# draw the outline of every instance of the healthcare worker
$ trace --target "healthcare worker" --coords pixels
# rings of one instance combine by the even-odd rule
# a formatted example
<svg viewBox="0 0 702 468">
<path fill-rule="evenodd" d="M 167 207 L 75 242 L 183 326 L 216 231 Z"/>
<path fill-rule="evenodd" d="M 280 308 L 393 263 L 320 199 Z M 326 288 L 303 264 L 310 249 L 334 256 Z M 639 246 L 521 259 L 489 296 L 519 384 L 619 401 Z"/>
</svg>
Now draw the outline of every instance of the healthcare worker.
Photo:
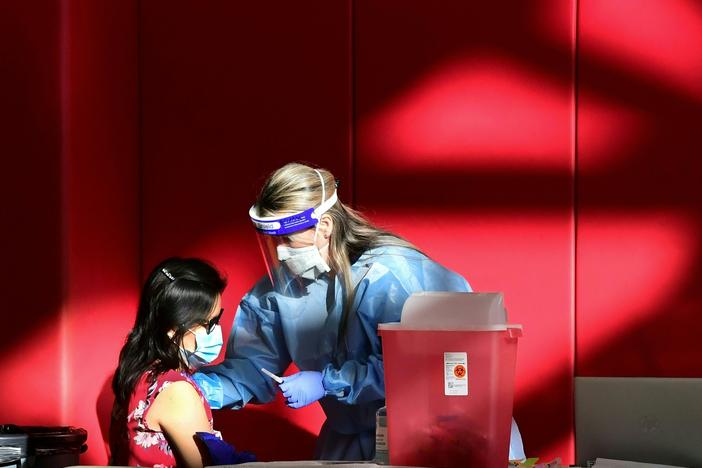
<svg viewBox="0 0 702 468">
<path fill-rule="evenodd" d="M 249 214 L 256 230 L 268 273 L 242 299 L 236 314 L 224 361 L 218 365 L 203 368 L 194 376 L 213 408 L 240 408 L 249 402 L 264 403 L 272 401 L 280 388 L 290 408 L 300 408 L 319 401 L 327 417 L 320 432 L 315 457 L 328 460 L 370 460 L 374 457 L 376 410 L 385 405 L 383 358 L 377 327 L 378 323 L 399 322 L 404 302 L 412 293 L 423 291 L 472 291 L 466 279 L 435 262 L 410 243 L 373 225 L 337 198 L 335 177 L 328 171 L 293 162 L 277 170 L 268 178 Z M 514 422 L 509 458 L 523 458 L 521 438 Z M 280 376 L 292 361 L 301 371 L 283 378 L 279 386 L 262 368 Z"/>
</svg>

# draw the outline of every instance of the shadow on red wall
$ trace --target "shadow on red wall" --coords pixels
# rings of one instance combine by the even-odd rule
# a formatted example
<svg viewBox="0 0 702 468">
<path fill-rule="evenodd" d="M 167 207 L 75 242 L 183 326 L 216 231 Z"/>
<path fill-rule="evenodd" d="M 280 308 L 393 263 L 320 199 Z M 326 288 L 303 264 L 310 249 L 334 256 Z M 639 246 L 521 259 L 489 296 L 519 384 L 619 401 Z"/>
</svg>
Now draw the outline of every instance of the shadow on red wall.
<svg viewBox="0 0 702 468">
<path fill-rule="evenodd" d="M 0 378 L 4 384 L 0 386 L 0 424 L 59 424 L 62 407 L 60 391 L 55 384 L 60 381 L 61 327 L 57 324 L 62 305 L 62 224 L 61 213 L 60 108 L 59 85 L 56 79 L 59 68 L 57 9 L 57 5 L 49 2 L 44 5 L 47 15 L 36 15 L 36 9 L 23 2 L 3 2 L 0 8 L 0 89 L 3 168 L 0 172 L 1 219 L 0 240 L 3 247 L 0 281 L 3 300 L 3 344 L 0 356 L 3 362 Z M 45 382 L 54 389 L 49 393 L 40 382 Z"/>
<path fill-rule="evenodd" d="M 232 306 L 260 272 L 254 240 L 230 233 L 250 230 L 245 214 L 261 177 L 288 160 L 309 160 L 331 169 L 343 180 L 344 200 L 356 200 L 371 213 L 407 213 L 406 225 L 414 219 L 432 220 L 438 208 L 476 219 L 475 233 L 485 217 L 498 215 L 507 226 L 513 217 L 557 218 L 567 224 L 574 210 L 577 219 L 575 240 L 565 228 L 560 237 L 576 243 L 575 266 L 567 256 L 558 261 L 564 276 L 576 269 L 576 290 L 558 293 L 577 296 L 574 324 L 570 304 L 524 313 L 525 341 L 548 321 L 558 319 L 558 332 L 571 337 L 575 327 L 578 337 L 574 370 L 571 349 L 559 349 L 563 362 L 539 353 L 520 355 L 520 370 L 552 359 L 550 373 L 517 396 L 516 409 L 528 452 L 544 457 L 567 454 L 572 437 L 571 380 L 576 375 L 700 376 L 694 322 L 702 305 L 698 284 L 702 276 L 700 220 L 702 162 L 696 153 L 702 107 L 695 81 L 699 54 L 683 44 L 699 44 L 701 12 L 687 12 L 685 27 L 649 28 L 669 37 L 686 36 L 663 51 L 690 68 L 644 56 L 632 62 L 629 48 L 658 51 L 667 44 L 641 28 L 633 35 L 625 28 L 638 18 L 663 22 L 687 1 L 648 2 L 661 8 L 654 17 L 631 1 L 630 8 L 600 15 L 603 2 L 581 2 L 577 52 L 571 36 L 573 2 L 515 3 L 508 9 L 489 3 L 445 2 L 428 10 L 424 2 L 354 2 L 352 38 L 348 3 L 304 10 L 298 6 L 274 15 L 251 6 L 219 3 L 215 13 L 192 3 L 179 7 L 156 2 L 140 3 L 143 195 L 143 267 L 171 254 L 199 254 L 229 269 L 232 282 L 226 301 Z M 3 283 L 12 285 L 7 307 L 12 313 L 3 358 L 11 357 L 10 378 L 39 376 L 60 382 L 58 331 L 48 325 L 35 335 L 35 323 L 54 323 L 61 307 L 62 237 L 59 137 L 58 52 L 48 47 L 58 34 L 54 23 L 19 26 L 3 23 L 12 64 L 3 76 L 3 100 L 21 111 L 1 121 L 8 131 L 11 160 L 3 188 L 6 201 L 21 193 L 21 203 L 5 205 L 4 245 L 12 246 Z M 279 402 L 266 411 L 216 412 L 220 430 L 240 449 L 255 451 L 263 459 L 310 458 L 314 439 Z M 504 289 L 508 298 L 528 295 L 523 276 L 542 274 L 544 291 L 563 278 L 545 269 L 536 240 L 529 263 L 505 263 L 505 280 L 474 287 Z M 2 390 L 2 401 L 41 400 L 36 409 L 3 407 L 3 418 L 27 417 L 38 424 L 58 421 L 59 401 L 19 386 Z M 422 234 L 427 252 L 454 248 L 463 241 L 430 227 Z M 107 380 L 94 406 L 104 440 L 112 401 Z M 472 281 L 487 265 L 466 263 L 460 272 Z M 470 75 L 477 57 L 499 74 Z M 357 125 L 355 154 L 348 147 L 353 125 Z M 454 256 L 470 258 L 470 247 L 461 246 Z M 28 343 L 47 338 L 39 353 Z M 496 100 L 471 100 L 487 93 Z"/>
</svg>

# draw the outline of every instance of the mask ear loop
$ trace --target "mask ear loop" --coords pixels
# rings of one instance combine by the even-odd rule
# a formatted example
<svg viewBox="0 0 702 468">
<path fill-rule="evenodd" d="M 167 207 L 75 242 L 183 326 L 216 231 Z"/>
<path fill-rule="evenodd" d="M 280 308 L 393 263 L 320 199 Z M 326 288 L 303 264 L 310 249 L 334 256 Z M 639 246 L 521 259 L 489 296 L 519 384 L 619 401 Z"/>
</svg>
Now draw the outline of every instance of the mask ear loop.
<svg viewBox="0 0 702 468">
<path fill-rule="evenodd" d="M 320 205 L 321 206 L 326 200 L 326 196 L 325 185 L 323 177 L 321 173 L 316 169 L 314 169 L 314 170 L 320 178 L 322 190 L 322 199 Z M 318 231 L 319 223 L 321 220 L 321 216 L 320 218 L 315 225 L 315 233 L 313 243 L 316 247 L 316 239 Z"/>
</svg>

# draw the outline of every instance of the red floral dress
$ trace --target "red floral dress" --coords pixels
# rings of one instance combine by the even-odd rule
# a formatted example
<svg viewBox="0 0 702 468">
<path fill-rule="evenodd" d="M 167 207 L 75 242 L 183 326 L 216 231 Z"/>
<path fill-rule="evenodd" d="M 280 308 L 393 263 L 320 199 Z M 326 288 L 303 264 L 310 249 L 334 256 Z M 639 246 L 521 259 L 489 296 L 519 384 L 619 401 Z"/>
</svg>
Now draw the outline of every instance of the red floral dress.
<svg viewBox="0 0 702 468">
<path fill-rule="evenodd" d="M 170 384 L 177 381 L 187 381 L 193 386 L 200 396 L 203 403 L 210 426 L 211 431 L 221 438 L 220 434 L 212 428 L 213 421 L 211 409 L 206 399 L 198 386 L 186 372 L 171 370 L 158 376 L 155 382 L 149 384 L 148 378 L 152 375 L 151 371 L 144 373 L 138 382 L 128 404 L 127 429 L 129 446 L 128 451 L 129 455 L 128 466 L 150 466 L 157 467 L 176 466 L 176 461 L 170 446 L 163 432 L 150 429 L 145 419 L 155 398 Z"/>
</svg>

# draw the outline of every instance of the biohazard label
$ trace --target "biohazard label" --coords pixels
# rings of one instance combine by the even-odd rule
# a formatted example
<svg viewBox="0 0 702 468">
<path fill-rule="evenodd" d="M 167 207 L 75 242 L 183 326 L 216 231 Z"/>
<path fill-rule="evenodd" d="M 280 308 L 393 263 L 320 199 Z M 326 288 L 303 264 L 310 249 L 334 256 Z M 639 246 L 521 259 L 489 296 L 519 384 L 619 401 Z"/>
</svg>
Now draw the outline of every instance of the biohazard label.
<svg viewBox="0 0 702 468">
<path fill-rule="evenodd" d="M 446 396 L 464 396 L 468 395 L 468 372 L 467 353 L 455 352 L 445 352 L 444 357 L 445 394 Z"/>
</svg>

